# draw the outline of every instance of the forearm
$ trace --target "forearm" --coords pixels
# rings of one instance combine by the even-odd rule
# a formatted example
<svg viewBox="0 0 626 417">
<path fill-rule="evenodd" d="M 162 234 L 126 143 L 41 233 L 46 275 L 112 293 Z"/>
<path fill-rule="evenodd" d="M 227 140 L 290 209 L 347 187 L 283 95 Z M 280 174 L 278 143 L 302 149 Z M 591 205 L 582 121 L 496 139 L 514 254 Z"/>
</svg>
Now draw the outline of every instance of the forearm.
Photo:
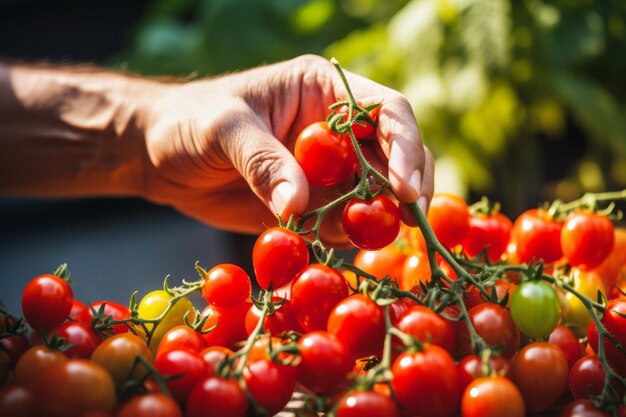
<svg viewBox="0 0 626 417">
<path fill-rule="evenodd" d="M 69 68 L 53 68 L 0 65 L 0 192 L 4 194 L 29 196 L 136 195 L 141 193 L 145 152 L 145 142 L 142 136 L 143 113 L 140 108 L 149 101 L 153 82 L 104 71 Z"/>
</svg>

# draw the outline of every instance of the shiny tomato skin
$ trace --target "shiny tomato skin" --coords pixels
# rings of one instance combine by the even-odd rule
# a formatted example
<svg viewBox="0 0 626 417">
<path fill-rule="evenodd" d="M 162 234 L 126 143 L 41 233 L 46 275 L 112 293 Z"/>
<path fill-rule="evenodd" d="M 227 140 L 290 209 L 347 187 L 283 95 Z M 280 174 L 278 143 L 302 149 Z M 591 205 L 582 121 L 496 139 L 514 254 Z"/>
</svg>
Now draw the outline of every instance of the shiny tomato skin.
<svg viewBox="0 0 626 417">
<path fill-rule="evenodd" d="M 402 269 L 406 255 L 401 249 L 393 245 L 390 245 L 376 251 L 372 251 L 360 250 L 355 257 L 354 261 L 354 265 L 365 272 L 370 274 L 379 279 L 381 279 L 388 275 L 394 280 L 400 282 L 402 275 Z"/>
<path fill-rule="evenodd" d="M 187 403 L 186 411 L 187 417 L 245 417 L 248 410 L 248 403 L 244 393 L 236 379 L 228 379 L 216 377 L 207 377 L 196 384 L 189 396 Z"/>
<path fill-rule="evenodd" d="M 7 356 L 8 362 L 8 366 L 13 369 L 20 358 L 30 347 L 30 343 L 26 335 L 20 334 L 22 335 L 13 335 L 2 338 L 0 338 L 0 351 L 4 352 Z"/>
<path fill-rule="evenodd" d="M 18 417 L 32 417 L 36 415 L 36 401 L 31 390 L 19 385 L 8 385 L 0 387 L 0 408 L 3 416 Z"/>
<path fill-rule="evenodd" d="M 28 283 L 23 292 L 22 297 L 22 311 L 29 325 L 35 330 L 50 330 L 63 323 L 68 316 L 71 310 L 73 302 L 73 293 L 71 288 L 68 283 L 58 276 L 50 274 L 46 274 L 35 277 Z"/>
<path fill-rule="evenodd" d="M 463 242 L 463 248 L 465 253 L 472 258 L 476 256 L 487 248 L 486 254 L 491 262 L 499 260 L 506 250 L 511 235 L 512 223 L 510 219 L 501 213 L 496 213 L 487 215 L 481 214 L 472 215 L 469 220 L 469 228 L 466 236 Z"/>
<path fill-rule="evenodd" d="M 612 222 L 605 216 L 589 211 L 579 211 L 571 214 L 566 220 L 561 231 L 560 237 L 560 241 L 564 256 L 570 265 L 588 270 L 598 266 L 610 255 L 614 242 L 614 230 Z"/>
<path fill-rule="evenodd" d="M 567 386 L 568 378 L 568 365 L 562 350 L 556 345 L 546 342 L 533 342 L 521 349 L 512 362 L 512 376 L 515 383 L 518 387 L 525 401 L 527 410 L 534 412 L 543 411 L 555 403 L 563 393 Z"/>
<path fill-rule="evenodd" d="M 346 384 L 348 375 L 354 364 L 350 354 L 344 345 L 333 335 L 324 331 L 313 331 L 304 335 L 298 342 L 301 360 L 297 367 L 297 380 L 301 385 L 318 394 L 326 395 L 335 393 Z"/>
<path fill-rule="evenodd" d="M 371 124 L 364 120 L 362 120 L 358 123 L 353 123 L 352 126 L 353 133 L 356 139 L 365 139 L 375 139 L 376 126 Z M 370 118 L 376 123 L 378 116 L 380 110 L 380 106 L 378 106 L 372 110 L 368 113 Z M 348 118 L 348 110 L 349 110 L 347 106 L 341 106 L 337 111 L 338 114 L 343 113 L 344 115 L 342 122 L 347 122 Z"/>
<path fill-rule="evenodd" d="M 222 308 L 232 307 L 244 301 L 248 300 L 251 295 L 251 281 L 247 274 L 241 267 L 231 264 L 219 264 L 207 271 L 205 278 L 205 283 L 202 288 L 202 292 L 203 296 L 208 303 Z"/>
<path fill-rule="evenodd" d="M 626 346 L 626 318 L 622 317 L 626 314 L 626 299 L 615 299 L 608 302 L 601 322 L 606 329 L 621 346 Z M 605 337 L 603 342 L 605 354 L 608 363 L 621 377 L 626 377 L 626 355 L 619 350 L 612 341 Z M 598 352 L 598 343 L 599 336 L 594 322 L 590 321 L 588 327 L 588 334 L 587 332 L 588 343 L 594 352 Z"/>
<path fill-rule="evenodd" d="M 464 391 L 461 402 L 461 413 L 462 417 L 525 417 L 525 412 L 524 401 L 521 394 L 515 384 L 505 377 L 499 376 L 490 377 L 490 375 L 473 380 Z"/>
<path fill-rule="evenodd" d="M 548 342 L 555 344 L 560 347 L 564 354 L 568 363 L 568 367 L 571 368 L 573 364 L 581 358 L 583 354 L 583 348 L 577 337 L 571 329 L 563 325 L 557 325 L 557 326 L 548 338 Z"/>
<path fill-rule="evenodd" d="M 368 356 L 381 354 L 385 336 L 385 329 L 384 310 L 364 294 L 358 293 L 345 298 L 337 304 L 329 315 L 327 327 L 327 331 L 336 336 L 338 340 L 344 344 L 354 359 L 362 358 Z"/>
<path fill-rule="evenodd" d="M 78 416 L 85 412 L 98 410 L 103 411 L 112 411 L 116 403 L 114 383 L 107 371 L 93 362 L 83 359 L 70 359 L 66 361 L 47 368 L 40 374 L 33 388 L 33 393 L 38 405 L 39 413 L 48 417 L 71 417 Z"/>
<path fill-rule="evenodd" d="M 68 320 L 74 321 L 78 319 L 78 316 L 86 306 L 85 304 L 78 300 L 74 299 L 72 305 L 72 307 L 68 316 Z"/>
<path fill-rule="evenodd" d="M 410 252 L 405 259 L 402 267 L 401 278 L 399 282 L 400 289 L 419 293 L 421 290 L 421 284 L 428 284 L 432 279 L 432 272 L 426 251 L 416 250 Z"/>
<path fill-rule="evenodd" d="M 351 391 L 343 397 L 337 406 L 336 417 L 399 417 L 400 413 L 394 401 L 389 396 L 373 391 L 363 390 Z"/>
<path fill-rule="evenodd" d="M 303 269 L 296 277 L 291 288 L 291 305 L 296 318 L 305 331 L 325 330 L 329 316 L 332 310 L 339 302 L 347 297 L 349 293 L 349 288 L 343 275 L 335 269 L 322 264 L 311 264 Z"/>
<path fill-rule="evenodd" d="M 597 356 L 586 356 L 581 358 L 571 367 L 568 380 L 569 387 L 572 395 L 575 399 L 587 398 L 600 395 L 603 389 L 605 374 L 602 365 Z"/>
<path fill-rule="evenodd" d="M 470 218 L 468 206 L 462 198 L 452 194 L 436 193 L 431 202 L 427 218 L 430 225 L 439 241 L 448 248 L 452 248 L 463 243 L 469 230 L 470 225 L 469 220 Z"/>
<path fill-rule="evenodd" d="M 208 345 L 201 333 L 184 324 L 172 328 L 164 335 L 159 344 L 156 355 L 157 359 L 161 355 L 169 351 L 179 349 L 187 349 L 198 353 L 208 347 Z"/>
<path fill-rule="evenodd" d="M 403 353 L 395 359 L 391 368 L 393 376 L 392 383 L 393 391 L 398 401 L 410 415 L 420 415 L 432 417 L 446 417 L 454 415 L 458 409 L 460 396 L 455 365 L 450 355 L 441 347 L 434 345 L 426 345 L 421 352 Z"/>
<path fill-rule="evenodd" d="M 594 407 L 592 402 L 588 399 L 576 399 L 568 404 L 559 416 L 560 417 L 610 417 L 610 414 L 604 412 Z"/>
<path fill-rule="evenodd" d="M 205 349 L 199 353 L 201 357 L 207 365 L 207 376 L 213 376 L 217 373 L 217 369 L 219 365 L 226 357 L 235 354 L 232 350 L 228 348 L 220 346 L 212 346 Z"/>
<path fill-rule="evenodd" d="M 257 281 L 260 287 L 267 290 L 271 286 L 273 290 L 279 289 L 291 283 L 295 277 L 309 262 L 309 253 L 304 239 L 295 232 L 283 228 L 275 227 L 263 232 L 256 241 L 253 250 L 253 265 Z"/>
<path fill-rule="evenodd" d="M 178 375 L 178 377 L 165 381 L 172 397 L 182 404 L 186 403 L 189 394 L 196 384 L 208 374 L 208 366 L 199 353 L 185 349 L 176 349 L 164 353 L 156 359 L 154 366 L 164 377 Z"/>
<path fill-rule="evenodd" d="M 512 239 L 516 244 L 517 255 L 520 262 L 527 263 L 533 259 L 538 260 L 542 259 L 547 263 L 553 262 L 561 258 L 563 254 L 560 243 L 561 235 L 562 223 L 549 218 L 545 210 L 534 209 L 530 209 L 521 214 L 516 220 L 513 225 L 512 234 Z"/>
<path fill-rule="evenodd" d="M 354 173 L 358 161 L 349 136 L 339 134 L 331 130 L 326 121 L 320 121 L 305 127 L 296 139 L 294 150 L 294 156 L 304 172 L 310 184 L 317 186 L 332 186 L 344 180 Z"/>
<path fill-rule="evenodd" d="M 98 301 L 87 306 L 81 310 L 77 317 L 77 321 L 79 321 L 91 325 L 94 317 L 93 310 L 97 313 L 103 304 L 105 305 L 104 310 L 104 317 L 111 315 L 114 321 L 129 319 L 130 317 L 130 311 L 128 307 L 111 301 L 102 301 Z M 113 334 L 119 334 L 129 332 L 129 328 L 124 324 L 117 324 L 112 327 Z"/>
<path fill-rule="evenodd" d="M 264 332 L 269 332 L 273 335 L 278 336 L 290 331 L 304 333 L 304 331 L 296 318 L 291 301 L 277 296 L 272 297 L 274 302 L 282 301 L 284 303 L 271 314 L 266 315 L 264 325 Z M 257 325 L 263 312 L 253 304 L 250 307 L 245 318 L 245 328 L 248 335 L 252 333 Z"/>
<path fill-rule="evenodd" d="M 464 392 L 468 385 L 473 381 L 478 378 L 490 376 L 490 374 L 485 374 L 483 371 L 483 363 L 480 357 L 472 354 L 465 357 L 457 364 L 457 375 L 459 383 L 460 392 Z M 500 356 L 490 356 L 489 361 L 489 371 L 510 379 L 510 364 L 509 360 Z"/>
<path fill-rule="evenodd" d="M 501 355 L 507 358 L 511 358 L 515 353 L 519 346 L 520 340 L 520 334 L 512 319 L 511 314 L 507 309 L 497 304 L 491 303 L 483 303 L 470 309 L 468 312 L 470 320 L 473 324 L 478 334 L 483 338 L 485 342 L 491 346 L 499 349 Z M 461 325 L 461 331 L 459 335 L 459 347 L 462 354 L 471 353 L 471 342 L 468 331 L 466 326 Z"/>
<path fill-rule="evenodd" d="M 150 393 L 144 395 L 136 396 L 132 398 L 123 405 L 121 407 L 116 416 L 119 417 L 184 417 L 181 409 L 174 399 L 161 393 Z"/>
<path fill-rule="evenodd" d="M 103 367 L 111 376 L 117 389 L 121 390 L 129 377 L 136 381 L 140 380 L 147 375 L 148 371 L 144 365 L 135 366 L 136 357 L 142 357 L 147 363 L 152 363 L 152 354 L 144 340 L 137 336 L 131 333 L 120 333 L 105 340 L 96 348 L 91 356 L 91 361 Z"/>
<path fill-rule="evenodd" d="M 247 364 L 243 372 L 243 379 L 251 396 L 253 397 L 257 404 L 265 410 L 266 415 L 273 416 L 285 407 L 292 397 L 296 384 L 296 370 L 294 367 L 281 365 L 269 359 L 261 359 Z"/>
<path fill-rule="evenodd" d="M 455 351 L 456 341 L 455 329 L 453 323 L 445 319 L 440 315 L 425 306 L 416 305 L 411 307 L 399 318 L 397 326 L 399 330 L 410 335 L 421 342 L 426 343 L 434 344 L 442 347 L 452 355 Z"/>
<path fill-rule="evenodd" d="M 520 331 L 532 339 L 546 339 L 558 324 L 561 316 L 559 300 L 555 290 L 550 284 L 540 280 L 529 280 L 518 285 L 513 292 L 510 305 L 510 310 L 513 320 Z"/>
<path fill-rule="evenodd" d="M 208 346 L 217 346 L 232 347 L 238 342 L 245 340 L 247 337 L 245 326 L 245 318 L 252 303 L 248 302 L 244 302 L 232 308 L 220 308 L 210 305 L 205 308 L 201 313 L 201 317 L 209 316 L 203 327 L 203 332 L 215 326 L 212 330 L 202 335 Z"/>
<path fill-rule="evenodd" d="M 68 322 L 63 324 L 54 330 L 61 337 L 69 344 L 73 345 L 64 352 L 67 357 L 74 358 L 78 358 L 89 359 L 94 351 L 104 338 L 94 331 L 91 325 L 82 322 L 76 321 L 74 322 Z"/>
<path fill-rule="evenodd" d="M 343 228 L 350 241 L 357 247 L 364 250 L 378 250 L 392 243 L 397 237 L 400 231 L 400 213 L 398 207 L 388 198 L 380 194 L 369 200 L 352 199 L 346 205 L 343 212 L 342 221 Z"/>
<path fill-rule="evenodd" d="M 21 356 L 16 365 L 13 382 L 27 388 L 32 388 L 40 373 L 45 369 L 56 364 L 66 361 L 67 357 L 59 351 L 55 350 L 43 345 L 38 345 L 30 348 Z"/>
</svg>

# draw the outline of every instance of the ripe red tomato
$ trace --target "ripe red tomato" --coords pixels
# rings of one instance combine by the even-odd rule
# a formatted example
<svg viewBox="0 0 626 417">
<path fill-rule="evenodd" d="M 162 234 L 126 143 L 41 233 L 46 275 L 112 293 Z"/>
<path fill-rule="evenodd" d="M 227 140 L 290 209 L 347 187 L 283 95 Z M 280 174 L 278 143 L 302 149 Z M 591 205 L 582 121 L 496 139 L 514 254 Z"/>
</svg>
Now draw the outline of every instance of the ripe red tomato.
<svg viewBox="0 0 626 417">
<path fill-rule="evenodd" d="M 385 324 L 383 308 L 379 306 L 364 294 L 358 293 L 345 298 L 337 304 L 329 315 L 327 327 L 328 332 L 336 336 L 338 340 L 344 344 L 354 359 L 362 358 L 368 356 L 381 354 L 385 336 Z"/>
<path fill-rule="evenodd" d="M 502 302 L 507 295 L 508 295 L 506 306 L 509 307 L 512 295 L 517 285 L 504 278 L 501 278 L 494 283 L 493 286 L 486 286 L 485 288 L 488 294 L 492 295 L 494 289 L 498 302 Z M 471 308 L 483 303 L 488 302 L 476 286 L 469 286 L 465 295 L 464 298 L 467 308 Z"/>
<path fill-rule="evenodd" d="M 216 326 L 213 330 L 202 335 L 209 346 L 218 346 L 231 347 L 238 342 L 246 339 L 247 335 L 245 328 L 245 317 L 251 305 L 251 302 L 244 302 L 232 308 L 220 308 L 210 305 L 205 308 L 201 314 L 202 317 L 209 316 L 203 327 L 203 331 L 207 330 L 212 327 Z"/>
<path fill-rule="evenodd" d="M 512 373 L 513 379 L 523 396 L 527 409 L 532 412 L 543 411 L 555 403 L 567 387 L 568 377 L 568 365 L 562 350 L 556 345 L 545 342 L 534 342 L 525 346 L 512 361 Z"/>
<path fill-rule="evenodd" d="M 72 305 L 72 307 L 68 316 L 68 320 L 77 320 L 78 316 L 86 306 L 85 304 L 78 300 L 74 299 Z"/>
<path fill-rule="evenodd" d="M 354 364 L 350 354 L 344 345 L 333 335 L 324 331 L 314 331 L 304 335 L 298 342 L 301 360 L 297 368 L 297 381 L 306 388 L 318 394 L 326 395 L 335 393 L 346 384 L 348 375 Z"/>
<path fill-rule="evenodd" d="M 102 342 L 103 338 L 97 333 L 93 329 L 90 325 L 82 322 L 74 321 L 76 322 L 68 322 L 63 324 L 54 330 L 59 336 L 65 339 L 66 343 L 72 345 L 70 348 L 65 351 L 65 355 L 71 358 L 80 358 L 89 359 L 96 348 Z"/>
<path fill-rule="evenodd" d="M 337 407 L 335 417 L 399 417 L 400 414 L 396 405 L 392 399 L 388 396 L 374 391 L 360 390 L 350 392 L 343 397 Z"/>
<path fill-rule="evenodd" d="M 157 358 L 154 365 L 161 375 L 166 376 L 178 376 L 167 380 L 166 383 L 172 397 L 182 404 L 186 403 L 188 397 L 191 391 L 199 381 L 203 379 L 208 373 L 208 366 L 199 353 L 185 349 L 179 349 L 166 352 Z"/>
<path fill-rule="evenodd" d="M 91 325 L 94 317 L 93 311 L 98 312 L 103 304 L 105 305 L 103 318 L 110 315 L 114 321 L 130 319 L 130 311 L 128 307 L 111 301 L 97 301 L 82 309 L 77 318 L 78 321 Z M 113 334 L 119 334 L 128 332 L 129 328 L 124 324 L 117 324 L 112 327 Z"/>
<path fill-rule="evenodd" d="M 293 331 L 301 333 L 304 332 L 297 320 L 290 300 L 284 300 L 280 297 L 274 295 L 273 300 L 275 302 L 283 300 L 283 304 L 272 313 L 266 316 L 264 324 L 264 332 L 269 332 L 273 335 L 281 335 L 289 331 Z M 257 325 L 263 312 L 254 305 L 251 305 L 245 317 L 245 328 L 248 335 L 252 333 Z"/>
<path fill-rule="evenodd" d="M 532 209 L 524 212 L 516 219 L 511 233 L 512 239 L 516 244 L 516 249 L 520 262 L 528 263 L 532 259 L 542 259 L 547 263 L 553 262 L 561 258 L 563 254 L 561 247 L 561 235 L 562 223 L 549 218 L 546 210 Z"/>
<path fill-rule="evenodd" d="M 588 398 L 592 396 L 599 396 L 603 390 L 605 374 L 602 365 L 597 356 L 586 356 L 581 358 L 571 367 L 569 375 L 569 386 L 573 397 L 577 399 L 582 398 Z"/>
<path fill-rule="evenodd" d="M 7 355 L 5 359 L 9 368 L 13 369 L 20 358 L 30 347 L 30 343 L 26 335 L 12 335 L 0 339 L 0 351 Z"/>
<path fill-rule="evenodd" d="M 212 346 L 203 350 L 200 355 L 207 365 L 208 373 L 209 377 L 215 375 L 219 365 L 226 357 L 235 354 L 232 350 L 228 348 L 220 346 Z"/>
<path fill-rule="evenodd" d="M 410 415 L 416 415 L 434 417 L 445 417 L 454 415 L 459 406 L 458 402 L 460 397 L 455 365 L 450 355 L 442 348 L 435 345 L 426 345 L 421 352 L 404 353 L 397 357 L 391 368 L 393 376 L 392 386 L 397 400 Z"/>
<path fill-rule="evenodd" d="M 452 248 L 463 243 L 469 230 L 469 219 L 470 217 L 468 207 L 463 199 L 455 195 L 438 193 L 433 196 L 427 218 L 430 225 L 439 241 L 448 248 Z"/>
<path fill-rule="evenodd" d="M 456 343 L 455 329 L 453 323 L 447 320 L 427 307 L 419 305 L 411 306 L 399 319 L 397 326 L 399 330 L 410 335 L 421 342 L 434 344 L 442 347 L 448 351 L 451 355 L 454 354 Z"/>
<path fill-rule="evenodd" d="M 294 154 L 295 158 L 302 168 L 310 184 L 318 186 L 329 186 L 334 185 L 346 179 L 355 171 L 358 161 L 349 136 L 339 134 L 331 130 L 325 121 L 321 121 L 312 124 L 304 128 L 297 138 L 295 143 Z"/>
<path fill-rule="evenodd" d="M 490 376 L 492 372 L 510 379 L 510 362 L 505 358 L 501 356 L 489 356 L 489 369 L 490 373 L 485 374 L 482 359 L 478 356 L 473 354 L 467 356 L 460 361 L 457 366 L 457 375 L 459 383 L 460 391 L 463 392 L 471 382 L 478 378 Z"/>
<path fill-rule="evenodd" d="M 352 126 L 354 136 L 358 139 L 375 139 L 375 133 L 377 127 L 363 120 L 358 123 L 353 123 Z M 341 122 L 347 122 L 348 118 L 348 106 L 341 106 L 337 111 L 338 114 L 342 113 L 345 115 Z M 380 106 L 378 106 L 369 112 L 369 116 L 375 123 L 376 121 L 380 110 Z M 363 123 L 362 125 L 359 123 Z"/>
<path fill-rule="evenodd" d="M 248 405 L 246 397 L 237 380 L 214 377 L 208 377 L 199 382 L 193 389 L 190 394 L 187 403 L 186 411 L 187 417 L 211 417 L 215 416 L 232 417 L 245 417 L 248 410 Z"/>
<path fill-rule="evenodd" d="M 355 257 L 354 261 L 354 265 L 365 272 L 370 274 L 381 280 L 388 274 L 392 280 L 401 281 L 403 265 L 406 255 L 400 248 L 393 245 L 390 245 L 376 251 L 370 251 L 360 250 Z"/>
<path fill-rule="evenodd" d="M 31 391 L 23 386 L 17 385 L 8 385 L 0 387 L 0 409 L 3 413 L 3 415 L 14 417 L 31 417 L 36 415 L 36 401 Z"/>
<path fill-rule="evenodd" d="M 489 260 L 493 262 L 499 260 L 506 250 L 510 237 L 512 226 L 511 219 L 500 213 L 487 214 L 480 214 L 472 215 L 469 219 L 469 228 L 466 236 L 463 242 L 464 251 L 470 257 L 475 257 L 485 249 Z"/>
<path fill-rule="evenodd" d="M 476 331 L 484 340 L 489 345 L 499 349 L 501 355 L 508 358 L 512 357 L 519 346 L 520 340 L 520 334 L 512 319 L 511 314 L 507 309 L 497 304 L 491 303 L 484 303 L 472 308 L 468 311 L 469 317 Z M 466 326 L 462 324 L 459 336 L 459 346 L 462 354 L 466 354 L 471 352 L 471 340 Z"/>
<path fill-rule="evenodd" d="M 588 399 L 578 399 L 569 403 L 558 417 L 610 417 L 611 414 L 606 413 L 595 407 L 592 402 Z M 618 415 L 619 417 L 619 410 Z"/>
<path fill-rule="evenodd" d="M 237 265 L 229 264 L 221 264 L 214 267 L 208 271 L 205 277 L 205 283 L 202 289 L 202 293 L 207 302 L 218 307 L 232 307 L 244 301 L 248 300 L 251 295 L 251 284 L 250 279 L 245 271 Z"/>
<path fill-rule="evenodd" d="M 101 366 L 108 371 L 112 378 L 117 389 L 121 390 L 125 384 L 130 379 L 140 381 L 147 375 L 148 371 L 145 366 L 135 366 L 136 357 L 141 357 L 146 361 L 152 363 L 152 354 L 144 340 L 137 336 L 130 333 L 123 333 L 113 336 L 103 341 L 95 350 L 91 356 L 91 361 Z"/>
<path fill-rule="evenodd" d="M 73 293 L 71 288 L 68 283 L 58 276 L 50 274 L 45 274 L 33 278 L 27 285 L 22 294 L 22 311 L 30 326 L 35 330 L 49 330 L 63 323 L 68 316 L 71 310 L 73 302 Z"/>
<path fill-rule="evenodd" d="M 294 367 L 281 365 L 269 359 L 261 359 L 247 364 L 243 372 L 243 378 L 250 394 L 254 398 L 255 402 L 265 410 L 266 415 L 273 416 L 285 407 L 291 398 L 295 389 L 296 383 L 296 370 Z"/>
<path fill-rule="evenodd" d="M 291 283 L 298 272 L 304 268 L 309 262 L 309 254 L 305 240 L 295 232 L 282 228 L 276 227 L 268 229 L 262 233 L 256 241 L 253 250 L 253 265 L 255 272 L 257 281 L 260 287 L 267 290 L 271 286 L 273 290 L 279 289 Z"/>
<path fill-rule="evenodd" d="M 343 212 L 342 223 L 345 233 L 353 244 L 360 249 L 369 250 L 378 250 L 392 243 L 398 235 L 400 230 L 400 213 L 398 207 L 388 198 L 380 194 L 369 200 L 352 199 L 346 205 Z"/>
<path fill-rule="evenodd" d="M 432 272 L 426 251 L 416 250 L 408 254 L 403 264 L 400 282 L 399 283 L 400 288 L 407 291 L 417 292 L 417 293 L 421 292 L 421 288 L 420 283 L 426 284 L 432 280 Z"/>
<path fill-rule="evenodd" d="M 525 417 L 525 412 L 524 401 L 521 394 L 516 386 L 509 379 L 499 376 L 492 377 L 488 376 L 479 378 L 471 382 L 464 392 L 461 401 L 461 413 L 463 417 Z"/>
<path fill-rule="evenodd" d="M 560 242 L 563 254 L 570 265 L 584 269 L 592 269 L 600 265 L 610 255 L 614 242 L 614 230 L 612 222 L 605 216 L 597 214 L 593 212 L 581 211 L 572 214 L 567 218 L 560 233 Z"/>
<path fill-rule="evenodd" d="M 608 302 L 601 322 L 606 329 L 621 346 L 626 346 L 626 308 L 626 299 L 615 299 Z M 626 376 L 626 355 L 619 350 L 611 340 L 604 338 L 604 349 L 607 361 L 620 376 Z M 589 346 L 596 352 L 598 351 L 598 333 L 594 322 L 590 320 L 587 334 Z"/>
<path fill-rule="evenodd" d="M 348 296 L 349 290 L 346 280 L 339 271 L 323 264 L 311 264 L 302 270 L 296 277 L 291 288 L 291 304 L 296 318 L 305 331 L 322 330 L 326 329 L 328 318 L 333 308 L 342 300 Z"/>
<path fill-rule="evenodd" d="M 208 347 L 207 343 L 200 333 L 186 325 L 180 325 L 171 329 L 164 335 L 159 344 L 156 355 L 157 359 L 161 355 L 171 350 L 184 349 L 190 350 L 198 353 Z"/>
<path fill-rule="evenodd" d="M 151 393 L 138 396 L 132 398 L 121 407 L 117 414 L 117 417 L 183 417 L 182 411 L 176 402 L 170 397 L 160 393 Z"/>
<path fill-rule="evenodd" d="M 550 335 L 548 339 L 549 342 L 555 344 L 560 347 L 564 354 L 568 363 L 568 367 L 571 368 L 576 361 L 582 357 L 583 351 L 582 346 L 579 341 L 578 338 L 571 329 L 563 325 L 558 325 Z"/>
<path fill-rule="evenodd" d="M 51 349 L 43 345 L 38 345 L 30 348 L 20 357 L 15 367 L 14 382 L 24 387 L 32 388 L 40 373 L 46 368 L 62 362 L 66 361 L 67 357 L 59 351 Z"/>
</svg>

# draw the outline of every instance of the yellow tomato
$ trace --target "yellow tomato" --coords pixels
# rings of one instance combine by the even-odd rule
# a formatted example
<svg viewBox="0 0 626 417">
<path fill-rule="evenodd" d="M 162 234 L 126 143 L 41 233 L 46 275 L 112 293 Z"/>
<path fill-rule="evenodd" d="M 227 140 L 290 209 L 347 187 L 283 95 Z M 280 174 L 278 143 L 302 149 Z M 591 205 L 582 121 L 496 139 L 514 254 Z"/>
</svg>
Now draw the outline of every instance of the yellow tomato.
<svg viewBox="0 0 626 417">
<path fill-rule="evenodd" d="M 587 329 L 590 319 L 590 314 L 580 300 L 573 294 L 564 290 L 560 290 L 561 311 L 562 323 L 566 326 L 571 328 L 578 337 L 583 337 L 587 335 Z M 597 300 L 598 290 L 606 295 L 606 289 L 602 277 L 593 271 L 584 271 L 574 267 L 569 274 L 573 281 L 572 287 L 581 294 L 593 300 Z"/>
</svg>

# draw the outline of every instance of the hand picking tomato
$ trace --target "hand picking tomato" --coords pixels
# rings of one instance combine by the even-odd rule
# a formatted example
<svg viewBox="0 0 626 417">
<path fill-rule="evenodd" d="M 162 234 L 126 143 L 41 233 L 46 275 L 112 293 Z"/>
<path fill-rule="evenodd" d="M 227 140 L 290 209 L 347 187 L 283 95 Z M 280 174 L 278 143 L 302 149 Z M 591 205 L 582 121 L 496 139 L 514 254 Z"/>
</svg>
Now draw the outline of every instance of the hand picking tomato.
<svg viewBox="0 0 626 417">
<path fill-rule="evenodd" d="M 352 199 L 346 205 L 343 212 L 342 223 L 345 233 L 353 244 L 360 249 L 369 250 L 378 250 L 392 243 L 398 235 L 400 230 L 400 213 L 398 207 L 388 198 L 380 194 L 369 200 Z"/>
<path fill-rule="evenodd" d="M 58 276 L 50 274 L 45 274 L 33 278 L 27 285 L 23 292 L 22 299 L 22 309 L 24 316 L 31 327 L 35 330 L 50 330 L 64 322 L 71 310 L 73 302 L 73 293 L 71 288 L 67 282 Z"/>
<path fill-rule="evenodd" d="M 277 290 L 291 283 L 295 277 L 309 262 L 309 253 L 306 243 L 303 238 L 296 233 L 287 229 L 276 227 L 268 229 L 262 233 L 256 241 L 252 252 L 253 265 L 257 281 L 260 287 L 267 290 L 271 287 L 273 290 Z"/>
</svg>

